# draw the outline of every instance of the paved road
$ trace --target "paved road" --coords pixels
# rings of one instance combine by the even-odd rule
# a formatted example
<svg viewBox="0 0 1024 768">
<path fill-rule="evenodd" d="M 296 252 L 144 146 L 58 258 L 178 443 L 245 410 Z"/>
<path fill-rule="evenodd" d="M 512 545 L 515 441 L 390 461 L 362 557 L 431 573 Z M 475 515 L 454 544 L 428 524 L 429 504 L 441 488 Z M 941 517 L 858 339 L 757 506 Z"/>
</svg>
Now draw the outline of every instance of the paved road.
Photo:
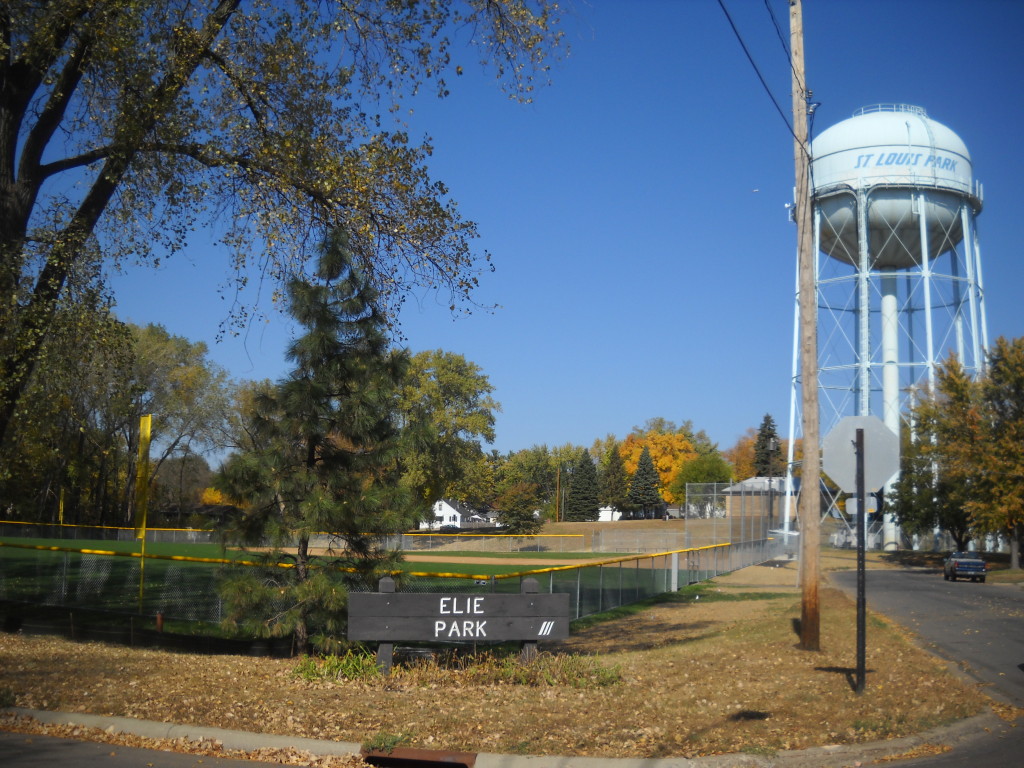
<svg viewBox="0 0 1024 768">
<path fill-rule="evenodd" d="M 866 595 L 869 608 L 885 615 L 916 633 L 924 644 L 939 655 L 958 663 L 975 679 L 987 684 L 986 691 L 993 697 L 1024 708 L 1024 590 L 1017 586 L 943 581 L 941 571 L 916 570 L 910 571 L 880 570 L 866 572 Z M 1024 728 L 1000 722 L 991 732 L 944 755 L 892 763 L 900 768 L 976 768 L 980 766 L 1024 766 Z M 856 572 L 831 573 L 833 583 L 852 594 L 856 591 Z"/>
<path fill-rule="evenodd" d="M 1024 707 L 1024 590 L 1018 586 L 944 581 L 940 572 L 925 570 L 880 570 L 866 572 L 866 593 L 869 607 L 888 616 L 919 635 L 926 645 L 943 657 L 959 662 L 971 676 L 988 684 L 989 693 L 1019 707 Z M 850 571 L 831 574 L 835 584 L 852 594 L 856 587 L 856 573 Z"/>
</svg>

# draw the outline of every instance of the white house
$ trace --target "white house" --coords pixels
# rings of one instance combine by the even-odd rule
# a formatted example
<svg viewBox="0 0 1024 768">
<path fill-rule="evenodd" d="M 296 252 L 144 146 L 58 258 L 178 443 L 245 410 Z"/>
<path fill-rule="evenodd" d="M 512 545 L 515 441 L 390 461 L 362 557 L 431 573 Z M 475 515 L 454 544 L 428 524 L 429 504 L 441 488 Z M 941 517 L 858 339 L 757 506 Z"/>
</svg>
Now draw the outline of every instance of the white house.
<svg viewBox="0 0 1024 768">
<path fill-rule="evenodd" d="M 477 527 L 481 524 L 487 522 L 486 518 L 479 514 L 474 510 L 466 505 L 453 500 L 442 499 L 434 503 L 432 510 L 434 519 L 427 521 L 421 521 L 419 526 L 421 530 L 436 530 L 442 527 L 449 526 L 458 528 Z"/>
</svg>

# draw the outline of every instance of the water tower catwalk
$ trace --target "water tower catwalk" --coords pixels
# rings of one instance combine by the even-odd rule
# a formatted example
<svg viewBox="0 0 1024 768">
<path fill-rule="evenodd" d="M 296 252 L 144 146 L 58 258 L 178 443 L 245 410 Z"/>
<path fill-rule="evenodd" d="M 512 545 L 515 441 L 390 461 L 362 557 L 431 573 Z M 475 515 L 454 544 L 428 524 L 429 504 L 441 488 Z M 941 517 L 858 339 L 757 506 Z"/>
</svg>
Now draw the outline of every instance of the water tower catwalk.
<svg viewBox="0 0 1024 768">
<path fill-rule="evenodd" d="M 816 289 L 821 435 L 826 435 L 844 415 L 876 415 L 899 436 L 903 412 L 934 383 L 936 366 L 954 352 L 969 374 L 978 375 L 985 364 L 987 341 L 980 252 L 975 220 L 982 206 L 980 185 L 973 180 L 970 156 L 963 141 L 947 127 L 929 118 L 920 107 L 893 104 L 867 107 L 821 133 L 812 143 L 813 222 L 816 259 Z M 883 545 L 886 550 L 898 548 L 898 528 L 889 518 L 883 524 Z M 800 376 L 795 352 L 790 436 L 794 436 Z"/>
</svg>

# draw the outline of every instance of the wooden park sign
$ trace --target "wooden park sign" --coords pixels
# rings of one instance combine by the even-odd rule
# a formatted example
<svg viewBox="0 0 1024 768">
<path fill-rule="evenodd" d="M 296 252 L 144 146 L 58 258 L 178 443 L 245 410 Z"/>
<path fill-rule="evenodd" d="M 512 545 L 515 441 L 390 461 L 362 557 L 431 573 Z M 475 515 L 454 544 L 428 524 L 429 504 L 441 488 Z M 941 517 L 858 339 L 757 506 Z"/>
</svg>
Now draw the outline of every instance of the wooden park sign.
<svg viewBox="0 0 1024 768">
<path fill-rule="evenodd" d="M 535 655 L 537 640 L 564 639 L 569 636 L 569 594 L 539 594 L 537 580 L 528 578 L 523 580 L 520 594 L 480 594 L 396 593 L 394 579 L 387 577 L 380 579 L 378 593 L 349 593 L 348 640 L 379 642 L 377 661 L 385 671 L 390 669 L 395 642 L 458 642 L 495 643 L 515 641 L 523 643 L 523 656 L 528 659 Z"/>
</svg>

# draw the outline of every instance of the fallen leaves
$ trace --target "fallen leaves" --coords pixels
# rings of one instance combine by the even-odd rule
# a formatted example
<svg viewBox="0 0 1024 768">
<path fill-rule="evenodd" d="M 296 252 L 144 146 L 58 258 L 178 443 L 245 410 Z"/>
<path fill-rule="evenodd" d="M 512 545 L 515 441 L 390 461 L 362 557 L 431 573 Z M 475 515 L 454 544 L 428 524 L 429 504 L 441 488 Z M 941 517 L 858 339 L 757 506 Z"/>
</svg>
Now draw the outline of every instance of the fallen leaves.
<svg viewBox="0 0 1024 768">
<path fill-rule="evenodd" d="M 796 651 L 790 620 L 800 612 L 797 592 L 768 600 L 663 604 L 631 617 L 588 627 L 554 650 L 596 656 L 601 664 L 620 667 L 621 681 L 609 686 L 587 687 L 476 684 L 472 675 L 443 670 L 425 676 L 423 686 L 407 680 L 307 682 L 295 674 L 297 660 L 171 653 L 19 635 L 0 635 L 0 688 L 13 690 L 18 707 L 101 713 L 152 720 L 359 743 L 379 733 L 410 733 L 409 746 L 468 751 L 622 757 L 695 756 L 745 751 L 764 752 L 907 735 L 975 713 L 985 699 L 887 625 L 872 629 L 867 693 L 857 697 L 843 673 L 855 659 L 854 605 L 838 592 L 822 590 L 822 652 Z M 317 766 L 314 756 L 295 754 L 258 759 Z M 224 756 L 222 745 L 175 744 L 166 748 L 207 750 Z M 8 717 L 0 728 L 14 730 Z"/>
</svg>

